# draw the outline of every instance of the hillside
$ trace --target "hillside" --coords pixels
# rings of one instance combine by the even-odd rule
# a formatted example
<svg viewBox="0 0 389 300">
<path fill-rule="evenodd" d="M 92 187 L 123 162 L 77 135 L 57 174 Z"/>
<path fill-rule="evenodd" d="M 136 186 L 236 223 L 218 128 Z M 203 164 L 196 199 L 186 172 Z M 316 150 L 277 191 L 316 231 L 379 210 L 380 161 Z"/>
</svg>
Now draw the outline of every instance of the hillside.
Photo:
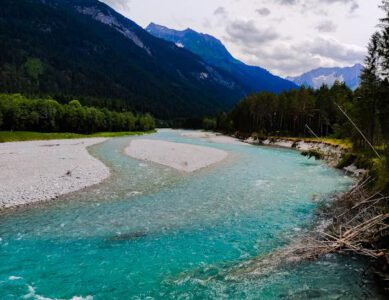
<svg viewBox="0 0 389 300">
<path fill-rule="evenodd" d="M 175 43 L 179 47 L 186 49 L 198 55 L 211 65 L 221 69 L 228 73 L 231 77 L 235 78 L 244 88 L 246 94 L 263 91 L 278 93 L 292 89 L 297 88 L 295 84 L 272 74 L 268 71 L 259 67 L 247 65 L 233 57 L 228 51 L 221 41 L 210 35 L 199 33 L 191 29 L 180 31 L 175 30 L 152 23 L 145 29 L 150 33 L 155 36 Z"/>
<path fill-rule="evenodd" d="M 113 109 L 129 108 L 144 112 L 150 112 L 160 118 L 169 118 L 208 114 L 228 109 L 244 95 L 244 90 L 238 81 L 225 72 L 211 66 L 192 53 L 173 44 L 154 37 L 132 21 L 122 16 L 106 5 L 96 0 L 2 0 L 0 6 L 0 92 L 10 93 L 19 92 L 29 95 L 44 96 L 53 96 L 67 101 L 72 98 L 78 98 L 82 103 L 108 107 Z"/>
</svg>

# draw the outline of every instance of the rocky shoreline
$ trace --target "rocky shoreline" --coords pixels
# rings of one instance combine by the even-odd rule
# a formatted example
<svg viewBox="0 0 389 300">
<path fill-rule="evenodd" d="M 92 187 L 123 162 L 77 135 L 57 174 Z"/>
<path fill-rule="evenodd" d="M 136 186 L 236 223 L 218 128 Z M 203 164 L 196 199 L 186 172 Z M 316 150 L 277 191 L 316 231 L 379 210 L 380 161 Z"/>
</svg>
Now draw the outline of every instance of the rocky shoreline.
<svg viewBox="0 0 389 300">
<path fill-rule="evenodd" d="M 310 157 L 314 156 L 319 159 L 323 159 L 329 167 L 337 168 L 342 160 L 343 156 L 347 151 L 340 146 L 331 144 L 324 142 L 309 141 L 284 138 L 268 138 L 263 140 L 251 138 L 241 138 L 241 141 L 252 145 L 265 146 L 279 147 L 293 149 L 300 151 L 303 154 Z M 355 165 L 351 164 L 351 165 L 341 168 L 349 175 L 359 178 L 364 176 L 369 171 L 357 168 Z"/>
<path fill-rule="evenodd" d="M 77 191 L 101 182 L 110 176 L 110 169 L 89 153 L 87 149 L 89 147 L 103 142 L 107 140 L 106 138 L 91 138 L 87 139 L 55 140 L 45 141 L 14 142 L 0 144 L 0 210 L 7 209 L 39 202 L 52 200 L 57 198 L 62 195 Z"/>
</svg>

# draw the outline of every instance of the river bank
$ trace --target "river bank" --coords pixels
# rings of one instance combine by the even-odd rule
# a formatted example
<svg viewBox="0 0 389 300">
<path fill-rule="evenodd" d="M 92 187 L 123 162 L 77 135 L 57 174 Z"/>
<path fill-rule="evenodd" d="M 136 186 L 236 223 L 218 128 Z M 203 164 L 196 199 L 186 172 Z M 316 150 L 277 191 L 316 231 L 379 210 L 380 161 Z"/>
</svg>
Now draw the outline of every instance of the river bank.
<svg viewBox="0 0 389 300">
<path fill-rule="evenodd" d="M 52 200 L 62 195 L 76 191 L 99 183 L 109 177 L 110 173 L 109 169 L 100 161 L 89 154 L 87 147 L 101 143 L 107 140 L 106 138 L 89 138 L 87 139 L 55 140 L 45 141 L 13 142 L 0 144 L 0 209 L 11 208 L 36 202 Z"/>
<path fill-rule="evenodd" d="M 261 140 L 261 139 L 239 137 L 241 141 L 252 145 L 263 146 L 269 146 L 293 149 L 300 151 L 302 154 L 306 156 L 324 160 L 328 166 L 335 168 L 339 168 L 340 165 L 344 156 L 349 150 L 350 145 L 344 145 L 334 142 L 327 142 L 324 140 L 314 140 L 294 138 L 281 138 L 273 137 Z M 341 168 L 347 174 L 357 178 L 361 178 L 367 174 L 368 170 L 357 167 L 355 164 L 351 163 L 341 167 Z"/>
</svg>

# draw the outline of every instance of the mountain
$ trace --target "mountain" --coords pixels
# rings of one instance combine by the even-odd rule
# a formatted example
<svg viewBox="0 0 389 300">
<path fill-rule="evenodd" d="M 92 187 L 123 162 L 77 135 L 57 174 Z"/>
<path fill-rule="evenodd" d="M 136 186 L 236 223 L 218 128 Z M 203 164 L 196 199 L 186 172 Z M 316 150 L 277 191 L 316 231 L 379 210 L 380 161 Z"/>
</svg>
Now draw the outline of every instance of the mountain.
<svg viewBox="0 0 389 300">
<path fill-rule="evenodd" d="M 151 23 L 146 29 L 150 34 L 174 43 L 179 47 L 186 49 L 201 57 L 205 61 L 211 65 L 221 69 L 234 78 L 244 87 L 246 94 L 254 92 L 267 91 L 277 93 L 291 89 L 298 88 L 295 84 L 289 81 L 273 75 L 268 71 L 262 68 L 247 65 L 233 57 L 228 51 L 221 41 L 210 35 L 199 33 L 191 29 L 187 29 L 183 31 L 174 30 L 157 24 Z"/>
<path fill-rule="evenodd" d="M 193 53 L 174 44 L 155 37 L 133 22 L 97 0 L 1 0 L 0 5 L 0 92 L 19 92 L 29 95 L 54 96 L 65 101 L 75 97 L 84 103 L 118 109 L 131 108 L 144 112 L 150 112 L 160 118 L 199 116 L 231 108 L 245 93 L 244 87 L 228 73 L 209 64 Z"/>
<path fill-rule="evenodd" d="M 321 87 L 324 84 L 331 87 L 334 83 L 336 81 L 344 82 L 348 87 L 354 90 L 359 87 L 360 81 L 360 74 L 363 67 L 361 64 L 355 64 L 354 66 L 342 68 L 338 67 L 330 68 L 319 68 L 305 73 L 300 76 L 292 77 L 286 77 L 290 80 L 301 86 L 311 87 L 317 89 Z"/>
</svg>

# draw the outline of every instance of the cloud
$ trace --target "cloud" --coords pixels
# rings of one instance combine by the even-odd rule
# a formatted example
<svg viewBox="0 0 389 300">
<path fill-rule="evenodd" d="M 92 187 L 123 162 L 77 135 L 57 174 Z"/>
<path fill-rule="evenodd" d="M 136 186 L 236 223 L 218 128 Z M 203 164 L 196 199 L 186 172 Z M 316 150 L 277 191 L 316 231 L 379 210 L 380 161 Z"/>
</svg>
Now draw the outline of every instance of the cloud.
<svg viewBox="0 0 389 300">
<path fill-rule="evenodd" d="M 282 5 L 294 5 L 299 3 L 299 0 L 278 0 L 274 1 Z"/>
<path fill-rule="evenodd" d="M 116 10 L 122 13 L 128 13 L 130 10 L 131 0 L 103 0 L 103 2 L 104 2 L 115 9 Z"/>
<path fill-rule="evenodd" d="M 326 20 L 321 22 L 315 27 L 319 32 L 335 32 L 337 28 L 337 27 L 332 21 Z"/>
<path fill-rule="evenodd" d="M 365 48 L 339 42 L 339 41 L 333 38 L 328 38 L 318 37 L 307 43 L 304 43 L 307 50 L 312 54 L 331 59 L 336 61 L 343 62 L 348 62 L 350 63 L 358 61 L 358 62 L 363 61 L 366 52 Z"/>
<path fill-rule="evenodd" d="M 350 6 L 350 12 L 354 12 L 355 10 L 359 8 L 358 0 L 321 0 L 322 3 L 334 4 L 335 3 L 349 4 Z"/>
<path fill-rule="evenodd" d="M 319 6 L 324 6 L 332 4 L 340 3 L 341 4 L 350 5 L 350 11 L 351 13 L 358 9 L 359 7 L 358 0 L 275 0 L 278 4 L 283 5 L 288 5 L 290 6 L 295 5 L 295 6 L 299 5 L 305 10 L 316 10 L 318 5 Z"/>
<path fill-rule="evenodd" d="M 265 17 L 270 15 L 271 13 L 271 12 L 268 8 L 264 7 L 263 8 L 257 9 L 256 12 L 260 15 Z"/>
<path fill-rule="evenodd" d="M 214 11 L 214 15 L 226 15 L 227 13 L 227 12 L 225 8 L 220 6 L 221 7 L 219 7 Z"/>
<path fill-rule="evenodd" d="M 253 65 L 263 66 L 278 74 L 283 76 L 290 75 L 300 75 L 300 74 L 320 66 L 332 67 L 335 66 L 348 66 L 363 61 L 365 54 L 364 48 L 353 45 L 342 43 L 332 38 L 318 37 L 311 39 L 306 39 L 297 43 L 291 43 L 286 39 L 279 39 L 271 43 L 265 44 L 249 45 L 241 44 L 240 52 L 243 53 L 245 61 Z"/>
<path fill-rule="evenodd" d="M 226 29 L 227 34 L 230 41 L 243 43 L 245 45 L 254 45 L 261 44 L 277 39 L 279 36 L 274 30 L 269 28 L 265 29 L 258 29 L 255 24 L 253 20 L 247 21 L 236 20 L 238 21 L 233 21 L 229 23 Z"/>
</svg>

